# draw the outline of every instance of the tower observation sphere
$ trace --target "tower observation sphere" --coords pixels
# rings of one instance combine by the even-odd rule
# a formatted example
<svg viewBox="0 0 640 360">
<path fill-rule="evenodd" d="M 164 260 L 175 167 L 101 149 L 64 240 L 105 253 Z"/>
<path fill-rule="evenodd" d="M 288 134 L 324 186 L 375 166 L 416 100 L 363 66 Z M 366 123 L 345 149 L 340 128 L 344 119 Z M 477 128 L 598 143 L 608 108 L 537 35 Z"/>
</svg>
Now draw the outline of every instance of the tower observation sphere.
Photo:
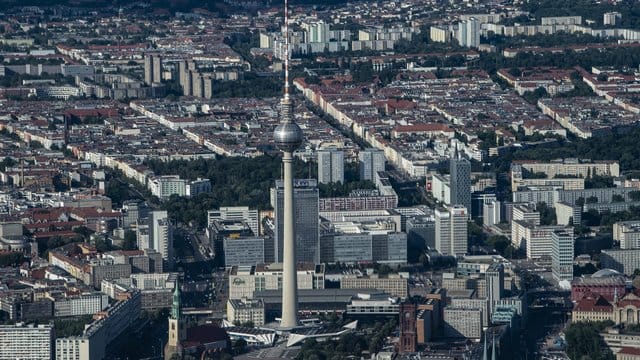
<svg viewBox="0 0 640 360">
<path fill-rule="evenodd" d="M 295 123 L 289 122 L 281 123 L 275 128 L 274 133 L 274 139 L 276 144 L 279 149 L 285 152 L 292 152 L 300 146 L 303 140 L 303 133 L 299 126 Z"/>
</svg>

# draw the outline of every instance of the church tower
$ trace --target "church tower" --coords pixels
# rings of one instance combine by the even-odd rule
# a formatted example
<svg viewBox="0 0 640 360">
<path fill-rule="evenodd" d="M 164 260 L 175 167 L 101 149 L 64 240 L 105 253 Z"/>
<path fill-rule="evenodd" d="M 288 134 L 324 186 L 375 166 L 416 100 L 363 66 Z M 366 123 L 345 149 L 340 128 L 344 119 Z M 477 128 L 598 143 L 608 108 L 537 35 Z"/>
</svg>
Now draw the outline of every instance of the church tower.
<svg viewBox="0 0 640 360">
<path fill-rule="evenodd" d="M 176 283 L 173 295 L 171 313 L 168 319 L 169 331 L 168 341 L 165 347 L 165 360 L 171 359 L 174 354 L 181 354 L 182 351 L 180 342 L 186 339 L 186 326 L 181 318 L 180 303 L 180 295 L 181 297 L 179 281 L 176 278 Z"/>
</svg>

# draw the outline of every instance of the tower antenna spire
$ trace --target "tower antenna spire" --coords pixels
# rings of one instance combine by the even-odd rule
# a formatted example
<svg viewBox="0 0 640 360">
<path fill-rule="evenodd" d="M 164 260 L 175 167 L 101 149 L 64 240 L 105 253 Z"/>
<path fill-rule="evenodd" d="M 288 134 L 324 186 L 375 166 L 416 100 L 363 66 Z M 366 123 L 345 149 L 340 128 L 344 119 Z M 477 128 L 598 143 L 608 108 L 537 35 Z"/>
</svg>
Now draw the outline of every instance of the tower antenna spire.
<svg viewBox="0 0 640 360">
<path fill-rule="evenodd" d="M 289 79 L 289 30 L 288 26 L 289 22 L 289 15 L 288 0 L 284 0 L 285 4 L 284 15 L 284 26 L 285 48 L 285 53 L 284 66 L 285 76 L 284 93 L 284 97 L 288 99 L 289 97 L 289 86 L 290 88 Z"/>
</svg>

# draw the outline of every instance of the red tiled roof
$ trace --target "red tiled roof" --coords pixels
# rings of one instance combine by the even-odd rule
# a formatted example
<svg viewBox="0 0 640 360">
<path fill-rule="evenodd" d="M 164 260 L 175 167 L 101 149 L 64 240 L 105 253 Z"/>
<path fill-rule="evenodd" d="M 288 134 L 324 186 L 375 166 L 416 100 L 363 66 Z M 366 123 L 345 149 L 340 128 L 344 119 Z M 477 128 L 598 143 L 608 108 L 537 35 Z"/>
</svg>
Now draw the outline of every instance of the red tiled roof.
<svg viewBox="0 0 640 360">
<path fill-rule="evenodd" d="M 208 344 L 221 341 L 230 341 L 226 330 L 215 325 L 209 324 L 204 325 L 196 326 L 187 329 L 187 335 L 186 340 L 182 342 L 184 347 L 192 347 L 200 345 Z"/>
<path fill-rule="evenodd" d="M 435 131 L 450 132 L 454 131 L 446 125 L 437 123 L 433 123 L 431 124 L 426 124 L 406 125 L 402 125 L 394 127 L 394 131 L 399 132 L 431 132 Z"/>
<path fill-rule="evenodd" d="M 613 306 L 603 297 L 597 294 L 589 294 L 584 297 L 577 302 L 574 308 L 574 311 L 591 312 L 610 312 L 613 310 Z"/>
<path fill-rule="evenodd" d="M 624 347 L 617 353 L 628 355 L 636 355 L 640 356 L 640 348 Z"/>
</svg>

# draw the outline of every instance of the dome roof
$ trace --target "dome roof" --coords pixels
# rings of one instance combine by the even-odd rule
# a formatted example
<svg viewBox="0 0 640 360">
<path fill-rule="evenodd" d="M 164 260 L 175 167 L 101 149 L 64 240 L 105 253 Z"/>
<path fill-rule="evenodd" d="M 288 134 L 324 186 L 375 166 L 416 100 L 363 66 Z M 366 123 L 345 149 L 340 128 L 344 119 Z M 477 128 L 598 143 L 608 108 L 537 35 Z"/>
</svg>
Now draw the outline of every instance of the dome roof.
<svg viewBox="0 0 640 360">
<path fill-rule="evenodd" d="M 611 269 L 602 269 L 591 275 L 592 278 L 615 277 L 613 276 L 621 276 L 623 275 L 619 272 L 615 270 Z"/>
</svg>

